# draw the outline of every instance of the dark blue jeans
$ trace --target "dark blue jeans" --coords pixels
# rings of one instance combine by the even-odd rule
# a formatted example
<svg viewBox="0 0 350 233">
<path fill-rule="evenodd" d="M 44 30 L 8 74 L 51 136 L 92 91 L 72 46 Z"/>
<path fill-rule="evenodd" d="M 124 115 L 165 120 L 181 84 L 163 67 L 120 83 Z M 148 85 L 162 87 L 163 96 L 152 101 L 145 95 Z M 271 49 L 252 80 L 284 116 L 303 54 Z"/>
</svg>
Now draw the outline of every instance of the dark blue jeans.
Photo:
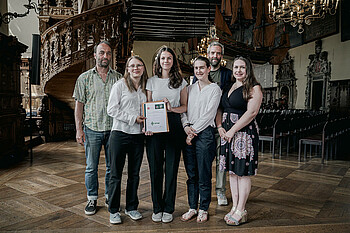
<svg viewBox="0 0 350 233">
<path fill-rule="evenodd" d="M 109 184 L 109 189 L 108 193 L 109 197 L 109 212 L 114 213 L 119 212 L 120 207 L 121 189 L 122 174 L 126 158 L 126 154 L 128 154 L 128 174 L 126 192 L 126 204 L 125 209 L 129 211 L 133 210 L 137 210 L 139 202 L 137 192 L 139 184 L 140 178 L 139 174 L 144 152 L 144 134 L 128 134 L 120 131 L 116 131 L 112 130 L 110 138 L 110 148 L 111 168 L 111 172 Z"/>
<path fill-rule="evenodd" d="M 104 145 L 105 155 L 106 168 L 105 181 L 105 195 L 107 198 L 108 192 L 108 186 L 110 173 L 109 150 L 109 141 L 110 131 L 104 131 L 100 132 L 98 131 L 94 131 L 85 126 L 84 128 L 85 138 L 86 140 L 84 144 L 85 149 L 86 161 L 87 166 L 85 172 L 85 182 L 87 193 L 88 200 L 97 200 L 99 183 L 98 182 L 98 167 L 101 149 Z"/>
<path fill-rule="evenodd" d="M 211 200 L 211 190 L 212 168 L 212 163 L 216 155 L 216 150 L 215 133 L 213 128 L 209 126 L 204 130 L 197 135 L 192 141 L 192 145 L 187 145 L 184 155 L 184 160 L 186 171 L 188 178 L 187 183 L 188 201 L 191 209 L 197 209 L 199 196 L 200 194 L 200 204 L 199 209 L 206 211 L 208 210 Z"/>
</svg>

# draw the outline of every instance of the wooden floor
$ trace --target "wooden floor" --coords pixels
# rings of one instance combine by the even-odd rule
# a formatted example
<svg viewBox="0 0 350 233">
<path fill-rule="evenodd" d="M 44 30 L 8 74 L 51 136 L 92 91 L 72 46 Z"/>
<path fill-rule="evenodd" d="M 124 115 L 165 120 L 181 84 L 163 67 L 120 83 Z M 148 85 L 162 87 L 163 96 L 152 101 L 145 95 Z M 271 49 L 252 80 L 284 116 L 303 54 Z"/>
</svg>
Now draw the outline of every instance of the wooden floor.
<svg viewBox="0 0 350 233">
<path fill-rule="evenodd" d="M 122 214 L 123 225 L 109 225 L 109 214 L 104 204 L 104 158 L 101 158 L 99 175 L 100 185 L 98 205 L 98 212 L 92 216 L 86 216 L 83 209 L 86 203 L 86 194 L 84 182 L 85 157 L 83 148 L 72 141 L 67 142 L 49 143 L 38 146 L 34 149 L 34 162 L 32 166 L 26 161 L 14 168 L 0 171 L 0 232 L 14 231 L 19 232 L 186 232 L 297 232 L 350 232 L 350 161 L 328 161 L 326 165 L 321 165 L 319 158 L 309 159 L 305 162 L 297 162 L 297 156 L 282 156 L 282 159 L 272 159 L 270 154 L 259 154 L 259 174 L 252 178 L 252 190 L 247 205 L 249 223 L 236 227 L 227 226 L 222 217 L 230 210 L 231 206 L 218 206 L 213 189 L 212 196 L 212 202 L 209 210 L 210 218 L 208 222 L 199 225 L 194 221 L 184 223 L 179 219 L 182 213 L 188 210 L 186 186 L 186 175 L 182 160 L 180 164 L 176 204 L 173 222 L 168 224 L 154 223 L 151 219 L 152 209 L 148 165 L 146 157 L 144 158 L 141 170 L 141 181 L 139 189 L 139 196 L 140 200 L 139 211 L 145 216 L 142 220 L 134 221 Z M 123 176 L 122 199 L 122 208 L 124 208 L 126 176 Z M 215 187 L 215 178 L 212 185 Z"/>
</svg>

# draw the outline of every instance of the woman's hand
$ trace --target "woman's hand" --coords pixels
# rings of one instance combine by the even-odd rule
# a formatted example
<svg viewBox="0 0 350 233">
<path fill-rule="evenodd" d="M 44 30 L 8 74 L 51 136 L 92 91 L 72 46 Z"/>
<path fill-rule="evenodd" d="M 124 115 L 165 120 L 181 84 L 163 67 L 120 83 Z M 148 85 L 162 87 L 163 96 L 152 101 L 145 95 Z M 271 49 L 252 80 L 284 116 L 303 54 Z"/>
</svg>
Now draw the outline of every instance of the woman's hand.
<svg viewBox="0 0 350 233">
<path fill-rule="evenodd" d="M 146 131 L 145 134 L 147 136 L 152 136 L 153 134 L 153 132 L 151 131 Z"/>
<path fill-rule="evenodd" d="M 153 134 L 153 132 L 151 131 L 146 131 L 145 133 L 145 129 L 143 126 L 142 131 L 146 136 L 152 136 Z"/>
<path fill-rule="evenodd" d="M 139 124 L 141 124 L 145 122 L 143 121 L 147 118 L 143 116 L 137 116 L 136 121 L 135 122 Z"/>
<path fill-rule="evenodd" d="M 226 135 L 226 130 L 222 127 L 221 126 L 218 130 L 218 132 L 221 138 L 224 139 L 225 133 Z"/>
<path fill-rule="evenodd" d="M 188 135 L 197 136 L 196 132 L 195 134 L 195 129 L 191 128 L 193 127 L 187 126 L 184 128 L 185 133 Z"/>
<path fill-rule="evenodd" d="M 170 103 L 168 99 L 167 98 L 163 98 L 163 101 L 166 105 L 167 111 L 172 112 L 172 108 Z"/>
<path fill-rule="evenodd" d="M 230 143 L 235 133 L 231 128 L 230 130 L 226 132 L 224 136 L 224 140 L 228 141 Z"/>
<path fill-rule="evenodd" d="M 186 139 L 186 143 L 189 145 L 193 145 L 192 144 L 191 142 L 194 137 L 192 134 L 189 134 Z"/>
</svg>

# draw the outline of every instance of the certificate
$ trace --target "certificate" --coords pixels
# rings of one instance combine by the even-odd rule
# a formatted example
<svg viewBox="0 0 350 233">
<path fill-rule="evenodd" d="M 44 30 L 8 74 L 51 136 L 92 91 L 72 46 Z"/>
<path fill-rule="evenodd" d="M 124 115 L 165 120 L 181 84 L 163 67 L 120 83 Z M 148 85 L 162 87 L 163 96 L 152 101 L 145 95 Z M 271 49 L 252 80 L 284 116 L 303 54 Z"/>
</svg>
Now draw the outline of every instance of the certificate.
<svg viewBox="0 0 350 233">
<path fill-rule="evenodd" d="M 167 115 L 166 105 L 164 102 L 160 101 L 155 101 L 157 102 L 146 102 L 142 104 L 142 108 L 143 116 L 146 117 L 145 122 L 145 131 L 150 131 L 154 133 L 166 132 L 170 131 L 169 130 Z"/>
</svg>

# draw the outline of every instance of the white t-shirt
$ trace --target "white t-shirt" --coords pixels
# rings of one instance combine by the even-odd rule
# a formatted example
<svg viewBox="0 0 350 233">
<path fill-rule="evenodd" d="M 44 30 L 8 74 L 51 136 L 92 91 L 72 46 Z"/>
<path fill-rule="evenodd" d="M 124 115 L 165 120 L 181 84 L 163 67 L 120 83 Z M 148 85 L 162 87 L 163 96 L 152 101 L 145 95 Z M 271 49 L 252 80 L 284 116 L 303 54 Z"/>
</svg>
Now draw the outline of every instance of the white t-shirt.
<svg viewBox="0 0 350 233">
<path fill-rule="evenodd" d="M 170 101 L 171 107 L 179 107 L 180 105 L 180 92 L 187 86 L 187 82 L 183 79 L 182 83 L 180 87 L 175 89 L 173 88 L 169 88 L 169 79 L 164 79 L 160 78 L 157 76 L 153 76 L 147 80 L 146 90 L 151 91 L 152 93 L 152 101 L 160 101 L 164 99 L 162 98 L 166 98 Z"/>
<path fill-rule="evenodd" d="M 196 130 L 198 134 L 209 126 L 215 127 L 215 118 L 220 101 L 222 92 L 220 88 L 216 83 L 212 83 L 206 86 L 201 90 L 199 88 L 199 81 L 193 84 L 188 87 L 188 99 L 187 112 L 182 114 L 181 115 L 181 120 L 183 125 L 190 124 L 192 128 Z"/>
</svg>

